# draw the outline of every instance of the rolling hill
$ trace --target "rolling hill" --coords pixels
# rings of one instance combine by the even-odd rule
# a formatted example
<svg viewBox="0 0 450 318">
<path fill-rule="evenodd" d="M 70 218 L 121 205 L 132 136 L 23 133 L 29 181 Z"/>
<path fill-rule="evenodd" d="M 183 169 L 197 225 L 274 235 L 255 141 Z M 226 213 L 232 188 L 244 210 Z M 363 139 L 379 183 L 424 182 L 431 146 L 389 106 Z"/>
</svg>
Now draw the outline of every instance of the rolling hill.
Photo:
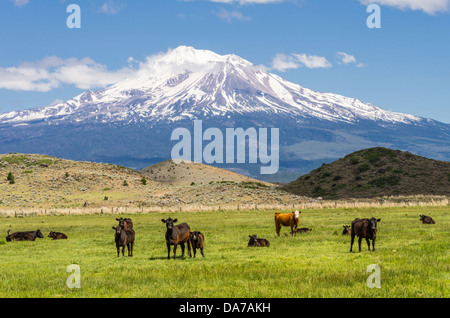
<svg viewBox="0 0 450 318">
<path fill-rule="evenodd" d="M 145 177 L 151 180 L 167 184 L 176 185 L 209 184 L 216 182 L 232 182 L 236 183 L 243 182 L 259 184 L 267 186 L 272 185 L 269 183 L 263 182 L 231 171 L 204 164 L 193 162 L 186 163 L 182 162 L 176 163 L 176 161 L 171 160 L 168 160 L 155 164 L 141 170 L 140 171 Z"/>
<path fill-rule="evenodd" d="M 450 195 L 450 162 L 440 161 L 429 159 L 406 152 L 379 147 L 375 147 L 355 152 L 329 164 L 324 164 L 319 168 L 282 187 L 283 190 L 296 194 L 315 198 L 320 197 L 327 199 L 368 198 L 396 195 Z"/>
</svg>

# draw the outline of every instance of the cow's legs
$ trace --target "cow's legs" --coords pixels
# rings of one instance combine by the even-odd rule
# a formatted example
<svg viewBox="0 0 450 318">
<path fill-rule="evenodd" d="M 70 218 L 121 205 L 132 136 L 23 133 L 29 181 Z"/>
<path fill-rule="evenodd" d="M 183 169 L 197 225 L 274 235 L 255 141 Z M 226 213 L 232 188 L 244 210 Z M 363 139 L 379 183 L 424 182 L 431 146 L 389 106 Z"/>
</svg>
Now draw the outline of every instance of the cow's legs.
<svg viewBox="0 0 450 318">
<path fill-rule="evenodd" d="M 169 261 L 170 259 L 170 244 L 167 244 L 168 256 Z"/>
<path fill-rule="evenodd" d="M 187 245 L 189 253 L 189 254 L 190 259 L 192 256 L 191 249 L 191 245 L 189 239 L 187 242 Z"/>
<path fill-rule="evenodd" d="M 372 244 L 372 251 L 375 251 L 375 239 L 373 239 Z"/>
<path fill-rule="evenodd" d="M 276 225 L 276 231 L 278 238 L 280 235 L 281 225 L 277 224 Z"/>
<path fill-rule="evenodd" d="M 174 259 L 176 259 L 176 254 L 177 244 L 174 244 L 173 253 L 174 251 Z"/>
<path fill-rule="evenodd" d="M 352 252 L 352 249 L 354 242 L 355 235 L 352 234 L 351 237 L 351 245 L 350 252 Z"/>
<path fill-rule="evenodd" d="M 360 253 L 361 251 L 361 246 L 362 238 L 361 236 L 358 240 L 359 250 Z"/>
<path fill-rule="evenodd" d="M 371 250 L 370 247 L 370 242 L 368 238 L 366 238 L 366 240 L 368 247 L 369 252 Z"/>
<path fill-rule="evenodd" d="M 182 253 L 182 257 L 181 255 L 182 259 L 184 257 L 185 249 L 185 245 L 183 242 L 181 245 Z"/>
</svg>

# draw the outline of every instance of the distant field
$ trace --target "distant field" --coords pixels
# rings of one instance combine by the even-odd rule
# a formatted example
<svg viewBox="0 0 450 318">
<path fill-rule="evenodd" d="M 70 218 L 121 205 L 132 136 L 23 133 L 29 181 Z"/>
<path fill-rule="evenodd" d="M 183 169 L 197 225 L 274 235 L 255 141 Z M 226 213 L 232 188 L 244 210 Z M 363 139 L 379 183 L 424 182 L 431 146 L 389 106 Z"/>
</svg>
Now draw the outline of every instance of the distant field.
<svg viewBox="0 0 450 318">
<path fill-rule="evenodd" d="M 161 213 L 131 215 L 135 225 L 136 235 L 135 258 L 116 258 L 113 227 L 117 224 L 115 216 L 107 215 L 73 216 L 51 216 L 28 218 L 0 218 L 0 297 L 143 297 L 147 298 L 174 297 L 288 298 L 319 297 L 449 297 L 450 269 L 449 245 L 450 239 L 450 207 L 409 207 L 395 208 L 304 210 L 300 218 L 300 227 L 314 228 L 312 232 L 293 238 L 288 235 L 289 229 L 283 227 L 281 238 L 276 237 L 272 211 L 231 211 L 227 212 Z M 164 238 L 165 226 L 160 219 L 170 217 L 189 223 L 192 230 L 201 230 L 205 235 L 205 258 L 187 259 L 168 260 Z M 350 224 L 353 219 L 373 216 L 381 219 L 375 253 L 368 251 L 364 240 L 361 251 L 349 253 L 350 237 L 341 235 L 342 225 Z M 14 232 L 41 229 L 45 237 L 34 242 L 5 243 L 4 238 L 8 229 Z M 65 271 L 70 264 L 78 264 L 81 268 L 81 289 L 69 289 L 65 283 L 70 274 Z M 381 269 L 381 289 L 370 289 L 365 285 L 369 274 L 365 269 L 372 264 L 378 264 Z M 248 236 L 253 234 L 268 239 L 272 245 L 268 248 L 247 248 Z M 50 231 L 65 232 L 70 238 L 66 241 L 53 241 L 47 236 Z M 436 221 L 436 225 L 423 225 L 419 220 L 419 214 L 431 215 Z"/>
</svg>

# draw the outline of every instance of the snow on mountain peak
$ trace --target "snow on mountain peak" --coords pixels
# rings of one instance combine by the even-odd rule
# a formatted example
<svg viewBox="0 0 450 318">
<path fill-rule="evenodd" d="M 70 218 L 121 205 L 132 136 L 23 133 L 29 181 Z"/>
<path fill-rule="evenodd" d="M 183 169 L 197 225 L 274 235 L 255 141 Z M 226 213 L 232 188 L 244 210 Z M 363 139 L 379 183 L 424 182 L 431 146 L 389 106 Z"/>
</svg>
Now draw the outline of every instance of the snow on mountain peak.
<svg viewBox="0 0 450 318">
<path fill-rule="evenodd" d="M 98 91 L 88 91 L 66 102 L 51 106 L 31 110 L 0 114 L 0 123 L 21 123 L 38 119 L 50 122 L 54 121 L 69 120 L 77 122 L 88 120 L 104 122 L 124 122 L 132 120 L 159 121 L 174 121 L 202 116 L 221 116 L 232 113 L 238 114 L 251 113 L 283 114 L 302 121 L 312 118 L 331 121 L 352 123 L 361 119 L 393 123 L 410 123 L 423 119 L 413 116 L 385 111 L 372 105 L 339 95 L 318 93 L 287 81 L 276 75 L 270 73 L 235 54 L 221 55 L 208 50 L 198 50 L 190 46 L 180 46 L 165 53 L 149 57 L 132 76 L 108 88 Z"/>
</svg>

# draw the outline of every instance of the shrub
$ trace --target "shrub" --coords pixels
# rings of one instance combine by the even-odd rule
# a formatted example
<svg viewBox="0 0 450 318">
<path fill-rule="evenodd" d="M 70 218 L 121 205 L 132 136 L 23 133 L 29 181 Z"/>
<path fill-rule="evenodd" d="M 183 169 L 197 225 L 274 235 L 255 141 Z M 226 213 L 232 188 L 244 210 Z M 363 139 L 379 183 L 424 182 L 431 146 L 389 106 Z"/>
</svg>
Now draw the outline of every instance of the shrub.
<svg viewBox="0 0 450 318">
<path fill-rule="evenodd" d="M 128 180 L 124 180 L 123 185 L 124 186 L 129 186 L 128 182 L 126 181 Z"/>
<path fill-rule="evenodd" d="M 359 159 L 355 157 L 351 157 L 350 159 L 350 163 L 354 165 L 358 164 L 359 163 Z"/>
<path fill-rule="evenodd" d="M 370 170 L 370 166 L 367 164 L 363 164 L 359 166 L 358 167 L 358 172 L 361 173 L 365 172 L 369 170 Z"/>
<path fill-rule="evenodd" d="M 7 178 L 7 179 L 9 182 L 9 184 L 15 184 L 15 178 L 12 172 L 9 172 Z"/>
<path fill-rule="evenodd" d="M 66 179 L 67 178 L 69 177 L 69 173 L 67 171 L 65 174 Z"/>
<path fill-rule="evenodd" d="M 376 179 L 369 181 L 369 184 L 374 186 L 379 187 L 392 186 L 398 185 L 400 181 L 400 177 L 396 176 L 387 176 L 389 177 L 384 177 Z"/>
<path fill-rule="evenodd" d="M 144 186 L 145 185 L 147 184 L 147 180 L 144 176 L 141 180 L 141 182 Z"/>
</svg>

